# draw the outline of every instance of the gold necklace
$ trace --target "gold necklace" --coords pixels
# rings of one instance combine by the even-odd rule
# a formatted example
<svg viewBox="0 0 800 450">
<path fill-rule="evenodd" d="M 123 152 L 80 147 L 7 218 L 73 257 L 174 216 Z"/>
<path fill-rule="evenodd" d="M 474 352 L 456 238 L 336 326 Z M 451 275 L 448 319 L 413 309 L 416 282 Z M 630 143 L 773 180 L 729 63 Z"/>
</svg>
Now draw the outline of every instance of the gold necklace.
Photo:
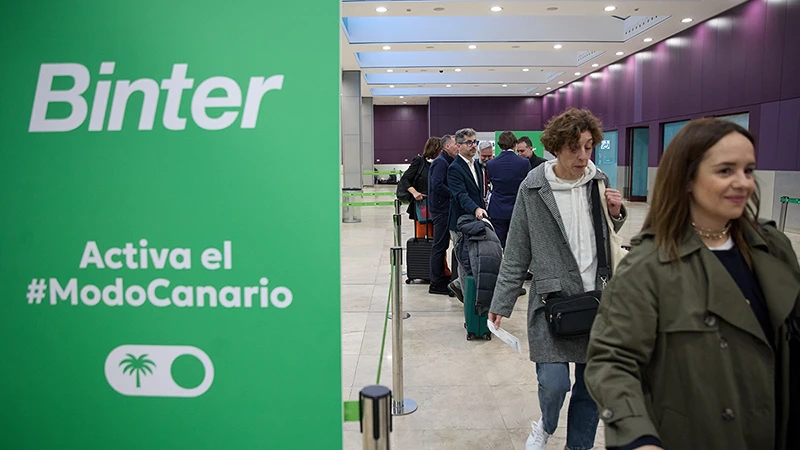
<svg viewBox="0 0 800 450">
<path fill-rule="evenodd" d="M 701 237 L 706 239 L 719 240 L 727 236 L 731 227 L 731 223 L 726 224 L 726 225 L 722 231 L 715 231 L 703 228 L 698 226 L 693 222 L 691 224 L 695 232 Z"/>
</svg>

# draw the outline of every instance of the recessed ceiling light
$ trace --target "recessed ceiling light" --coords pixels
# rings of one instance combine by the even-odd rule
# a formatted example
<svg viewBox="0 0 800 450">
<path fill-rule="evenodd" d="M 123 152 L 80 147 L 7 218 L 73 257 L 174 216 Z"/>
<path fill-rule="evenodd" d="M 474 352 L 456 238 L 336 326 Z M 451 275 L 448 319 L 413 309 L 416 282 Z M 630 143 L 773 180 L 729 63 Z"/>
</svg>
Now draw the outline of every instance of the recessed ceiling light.
<svg viewBox="0 0 800 450">
<path fill-rule="evenodd" d="M 558 10 L 558 7 L 549 7 L 548 6 L 547 11 L 554 11 Z"/>
<path fill-rule="evenodd" d="M 575 72 L 574 75 L 577 76 L 581 75 L 581 72 Z"/>
<path fill-rule="evenodd" d="M 459 68 L 457 68 L 456 67 L 455 72 L 460 72 L 463 70 Z"/>
<path fill-rule="evenodd" d="M 593 69 L 594 68 L 599 67 L 599 64 L 595 63 L 596 64 L 592 64 Z"/>
<path fill-rule="evenodd" d="M 439 11 L 443 11 L 446 9 L 443 7 L 438 7 L 434 8 L 434 11 L 441 12 Z"/>
<path fill-rule="evenodd" d="M 426 49 L 433 49 L 436 47 L 432 46 L 426 46 Z"/>
<path fill-rule="evenodd" d="M 404 96 L 399 96 L 400 99 L 404 99 Z"/>
<path fill-rule="evenodd" d="M 446 88 L 451 88 L 452 87 L 449 83 L 448 85 L 447 83 Z"/>
<path fill-rule="evenodd" d="M 491 6 L 491 11 L 494 12 L 499 12 L 503 10 L 503 8 L 499 6 L 493 6 L 492 8 Z"/>
<path fill-rule="evenodd" d="M 376 8 L 376 12 L 382 13 L 387 12 L 387 8 L 381 6 Z"/>
<path fill-rule="evenodd" d="M 385 45 L 387 46 L 383 46 L 383 50 L 391 50 L 391 46 Z"/>
<path fill-rule="evenodd" d="M 648 38 L 650 37 L 646 38 L 643 41 L 647 43 L 652 42 L 653 40 L 653 38 Z"/>
<path fill-rule="evenodd" d="M 618 56 L 621 56 L 625 54 L 623 53 L 625 52 L 620 51 L 616 52 L 617 57 Z"/>
<path fill-rule="evenodd" d="M 691 18 L 685 18 L 680 22 L 685 23 L 689 23 L 693 21 L 693 19 Z"/>
<path fill-rule="evenodd" d="M 388 87 L 392 88 L 395 88 L 395 85 L 391 85 Z"/>
<path fill-rule="evenodd" d="M 546 87 L 547 90 L 551 90 L 553 88 L 549 87 Z"/>
<path fill-rule="evenodd" d="M 615 11 L 617 9 L 616 6 L 606 6 L 604 9 L 604 11 L 609 12 Z"/>
<path fill-rule="evenodd" d="M 469 45 L 468 48 L 471 49 L 476 49 L 477 47 L 477 46 L 473 44 L 474 45 Z"/>
<path fill-rule="evenodd" d="M 509 86 L 507 84 L 503 84 L 502 87 L 505 88 Z"/>
<path fill-rule="evenodd" d="M 530 70 L 527 68 L 523 68 L 522 70 L 523 72 L 527 72 Z"/>
<path fill-rule="evenodd" d="M 554 49 L 560 49 L 564 47 L 560 44 L 556 44 L 555 46 L 554 44 Z"/>
<path fill-rule="evenodd" d="M 388 74 L 389 73 L 392 73 L 393 71 L 393 69 L 387 69 Z"/>
<path fill-rule="evenodd" d="M 564 84 L 564 81 L 559 81 L 558 84 Z"/>
<path fill-rule="evenodd" d="M 404 101 L 403 104 L 407 104 L 408 103 Z"/>
</svg>

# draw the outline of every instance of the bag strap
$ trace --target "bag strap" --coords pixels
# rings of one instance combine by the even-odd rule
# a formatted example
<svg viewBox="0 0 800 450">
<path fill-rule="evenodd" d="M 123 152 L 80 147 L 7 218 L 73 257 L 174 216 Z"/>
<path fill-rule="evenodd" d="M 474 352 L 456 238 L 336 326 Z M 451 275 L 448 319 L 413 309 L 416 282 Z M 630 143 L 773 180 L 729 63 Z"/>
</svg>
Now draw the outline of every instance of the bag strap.
<svg viewBox="0 0 800 450">
<path fill-rule="evenodd" d="M 606 254 L 606 249 L 602 225 L 603 221 L 602 217 L 603 215 L 599 185 L 601 181 L 597 180 L 593 185 L 591 190 L 592 202 L 592 214 L 595 231 L 595 236 L 598 264 L 597 270 L 604 286 L 609 278 L 609 269 Z"/>
<path fill-rule="evenodd" d="M 424 165 L 427 161 L 421 156 L 417 155 L 419 156 L 415 156 L 415 159 L 420 158 L 421 159 L 421 163 L 417 170 L 417 171 L 413 178 L 411 183 L 411 187 L 414 187 L 416 190 L 416 183 L 418 180 L 424 167 Z"/>
</svg>

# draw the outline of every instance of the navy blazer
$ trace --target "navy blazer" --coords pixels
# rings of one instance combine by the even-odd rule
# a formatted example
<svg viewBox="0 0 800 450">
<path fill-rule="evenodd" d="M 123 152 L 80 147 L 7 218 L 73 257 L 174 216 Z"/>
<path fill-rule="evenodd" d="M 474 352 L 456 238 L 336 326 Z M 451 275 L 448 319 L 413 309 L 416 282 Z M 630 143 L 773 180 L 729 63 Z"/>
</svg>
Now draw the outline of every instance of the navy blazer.
<svg viewBox="0 0 800 450">
<path fill-rule="evenodd" d="M 449 229 L 453 231 L 457 231 L 457 222 L 459 217 L 466 214 L 474 216 L 476 208 L 485 208 L 483 189 L 483 176 L 482 171 L 476 166 L 476 171 L 478 184 L 476 185 L 475 180 L 467 163 L 460 156 L 456 156 L 448 168 L 447 173 L 448 185 L 450 192 L 450 204 Z"/>
<path fill-rule="evenodd" d="M 519 187 L 530 171 L 530 163 L 528 159 L 518 156 L 514 151 L 502 151 L 497 157 L 487 162 L 487 168 L 492 186 L 492 195 L 488 207 L 488 213 L 491 218 L 510 220 L 516 200 Z"/>
<path fill-rule="evenodd" d="M 432 161 L 428 171 L 428 180 L 427 203 L 429 210 L 432 215 L 447 214 L 450 208 L 450 192 L 448 188 L 447 171 L 449 166 L 455 159 L 443 150 L 440 155 Z"/>
</svg>

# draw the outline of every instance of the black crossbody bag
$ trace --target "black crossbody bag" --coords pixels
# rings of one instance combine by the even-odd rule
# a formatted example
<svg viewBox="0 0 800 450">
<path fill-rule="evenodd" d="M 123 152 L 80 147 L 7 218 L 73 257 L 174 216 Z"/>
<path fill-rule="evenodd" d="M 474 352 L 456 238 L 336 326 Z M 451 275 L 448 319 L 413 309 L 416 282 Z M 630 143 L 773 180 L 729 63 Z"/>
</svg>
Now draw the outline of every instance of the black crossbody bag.
<svg viewBox="0 0 800 450">
<path fill-rule="evenodd" d="M 563 297 L 550 297 L 542 300 L 545 306 L 546 318 L 554 335 L 558 337 L 567 338 L 588 335 L 591 329 L 599 306 L 602 290 L 593 290 L 585 293 Z M 591 191 L 592 201 L 592 215 L 595 231 L 595 236 L 598 264 L 597 272 L 601 279 L 604 287 L 609 277 L 609 272 L 602 226 L 604 222 L 602 209 L 597 182 L 595 181 Z"/>
</svg>

